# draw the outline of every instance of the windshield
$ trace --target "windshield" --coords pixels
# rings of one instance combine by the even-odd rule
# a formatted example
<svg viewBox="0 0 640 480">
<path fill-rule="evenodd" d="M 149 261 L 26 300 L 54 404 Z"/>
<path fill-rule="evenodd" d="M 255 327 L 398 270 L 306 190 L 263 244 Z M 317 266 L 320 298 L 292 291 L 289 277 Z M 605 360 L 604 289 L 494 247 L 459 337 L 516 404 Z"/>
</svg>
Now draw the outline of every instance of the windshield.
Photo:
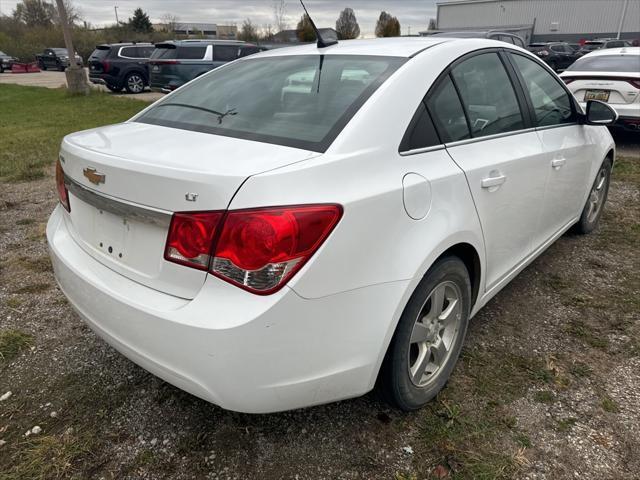
<svg viewBox="0 0 640 480">
<path fill-rule="evenodd" d="M 640 72 L 640 55 L 600 55 L 592 57 L 591 56 L 583 57 L 572 64 L 567 70 L 572 71 L 597 72 L 625 72 L 636 73 Z"/>
<path fill-rule="evenodd" d="M 135 121 L 289 146 L 323 152 L 366 100 L 406 59 L 395 57 L 360 56 L 350 55 L 302 55 L 247 59 L 235 62 L 215 70 L 182 88 L 134 119 Z"/>
<path fill-rule="evenodd" d="M 67 49 L 59 48 L 53 48 L 55 49 L 51 49 L 58 55 L 68 55 L 68 53 Z"/>
</svg>

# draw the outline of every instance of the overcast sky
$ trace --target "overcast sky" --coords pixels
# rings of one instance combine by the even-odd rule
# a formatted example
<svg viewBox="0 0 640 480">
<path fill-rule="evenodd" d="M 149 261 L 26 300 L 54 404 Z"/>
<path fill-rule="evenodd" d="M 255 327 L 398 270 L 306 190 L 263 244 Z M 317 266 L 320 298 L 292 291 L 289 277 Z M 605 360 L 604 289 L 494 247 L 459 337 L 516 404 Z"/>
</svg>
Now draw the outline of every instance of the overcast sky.
<svg viewBox="0 0 640 480">
<path fill-rule="evenodd" d="M 222 24 L 236 23 L 239 27 L 244 19 L 249 18 L 258 25 L 274 24 L 273 13 L 273 0 L 73 0 L 74 4 L 80 9 L 84 20 L 96 25 L 115 23 L 114 5 L 118 5 L 118 15 L 121 22 L 131 16 L 135 8 L 140 7 L 148 14 L 153 22 L 159 22 L 164 13 L 175 14 L 181 22 L 202 22 Z M 319 27 L 335 27 L 335 21 L 340 11 L 346 7 L 353 7 L 363 35 L 372 36 L 377 18 L 382 9 L 399 18 L 403 34 L 414 33 L 427 28 L 429 18 L 436 16 L 435 0 L 306 0 L 305 4 Z M 297 0 L 286 0 L 289 27 L 294 28 L 302 13 L 302 8 Z M 11 14 L 18 0 L 0 0 L 0 9 L 3 14 Z"/>
</svg>

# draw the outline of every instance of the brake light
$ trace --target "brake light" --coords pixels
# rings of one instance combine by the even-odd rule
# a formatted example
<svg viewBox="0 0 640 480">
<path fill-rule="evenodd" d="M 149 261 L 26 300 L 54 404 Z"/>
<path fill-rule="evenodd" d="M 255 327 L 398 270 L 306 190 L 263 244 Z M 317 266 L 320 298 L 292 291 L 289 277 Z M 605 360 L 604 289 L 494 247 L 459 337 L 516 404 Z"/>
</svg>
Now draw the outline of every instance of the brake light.
<svg viewBox="0 0 640 480">
<path fill-rule="evenodd" d="M 107 73 L 110 69 L 110 62 L 106 60 L 103 60 L 102 63 L 103 73 Z"/>
<path fill-rule="evenodd" d="M 209 265 L 213 242 L 218 225 L 223 216 L 223 212 L 197 212 L 195 213 L 177 213 L 172 216 L 165 251 L 165 259 L 177 263 L 203 270 L 207 270 Z"/>
<path fill-rule="evenodd" d="M 58 158 L 56 165 L 56 184 L 59 200 L 63 207 L 70 213 L 70 208 L 68 192 L 67 188 L 64 181 L 64 172 L 62 168 L 60 160 Z"/>
<path fill-rule="evenodd" d="M 342 214 L 342 206 L 330 204 L 263 208 L 222 212 L 190 213 L 178 213 L 173 216 L 167 241 L 165 259 L 203 270 L 208 268 L 211 273 L 228 282 L 256 294 L 270 294 L 282 288 L 287 282 L 311 257 L 325 240 L 338 222 Z"/>
</svg>

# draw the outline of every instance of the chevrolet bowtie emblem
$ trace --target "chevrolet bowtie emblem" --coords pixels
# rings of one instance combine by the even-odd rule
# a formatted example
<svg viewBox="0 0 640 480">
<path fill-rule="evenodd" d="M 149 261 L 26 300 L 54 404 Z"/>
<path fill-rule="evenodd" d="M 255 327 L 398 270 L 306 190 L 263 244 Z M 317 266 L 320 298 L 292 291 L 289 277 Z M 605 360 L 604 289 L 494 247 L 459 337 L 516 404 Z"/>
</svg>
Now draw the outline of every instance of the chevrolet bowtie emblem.
<svg viewBox="0 0 640 480">
<path fill-rule="evenodd" d="M 101 183 L 105 183 L 105 179 L 106 175 L 97 172 L 95 168 L 88 167 L 83 170 L 84 175 L 92 184 L 98 185 Z"/>
</svg>

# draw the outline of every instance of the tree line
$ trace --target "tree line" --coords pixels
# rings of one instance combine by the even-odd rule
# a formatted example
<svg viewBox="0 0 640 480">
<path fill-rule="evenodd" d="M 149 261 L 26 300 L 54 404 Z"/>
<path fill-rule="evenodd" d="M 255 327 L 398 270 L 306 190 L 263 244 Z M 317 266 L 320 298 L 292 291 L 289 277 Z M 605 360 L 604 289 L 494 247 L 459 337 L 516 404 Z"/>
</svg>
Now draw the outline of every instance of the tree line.
<svg viewBox="0 0 640 480">
<path fill-rule="evenodd" d="M 32 61 L 35 54 L 48 47 L 64 45 L 58 12 L 54 0 L 21 0 L 10 15 L 0 15 L 0 49 L 24 61 Z M 140 8 L 136 9 L 131 17 L 104 28 L 94 28 L 82 19 L 82 11 L 70 0 L 64 0 L 69 22 L 72 26 L 75 47 L 80 55 L 86 60 L 97 44 L 125 41 L 147 42 L 158 42 L 181 37 L 173 33 L 178 17 L 170 13 L 164 14 L 161 18 L 160 28 L 154 28 L 148 14 Z M 247 18 L 238 29 L 237 39 L 254 42 L 277 42 L 288 41 L 287 36 L 277 34 L 288 29 L 285 0 L 273 0 L 273 15 L 274 23 L 259 27 Z M 340 40 L 360 38 L 361 32 L 354 10 L 347 7 L 340 12 L 335 23 L 335 29 Z M 379 37 L 400 36 L 401 29 L 398 19 L 386 11 L 382 11 L 376 23 L 375 35 Z M 306 13 L 300 19 L 295 28 L 295 35 L 299 41 L 306 42 L 316 41 L 316 37 Z"/>
</svg>

